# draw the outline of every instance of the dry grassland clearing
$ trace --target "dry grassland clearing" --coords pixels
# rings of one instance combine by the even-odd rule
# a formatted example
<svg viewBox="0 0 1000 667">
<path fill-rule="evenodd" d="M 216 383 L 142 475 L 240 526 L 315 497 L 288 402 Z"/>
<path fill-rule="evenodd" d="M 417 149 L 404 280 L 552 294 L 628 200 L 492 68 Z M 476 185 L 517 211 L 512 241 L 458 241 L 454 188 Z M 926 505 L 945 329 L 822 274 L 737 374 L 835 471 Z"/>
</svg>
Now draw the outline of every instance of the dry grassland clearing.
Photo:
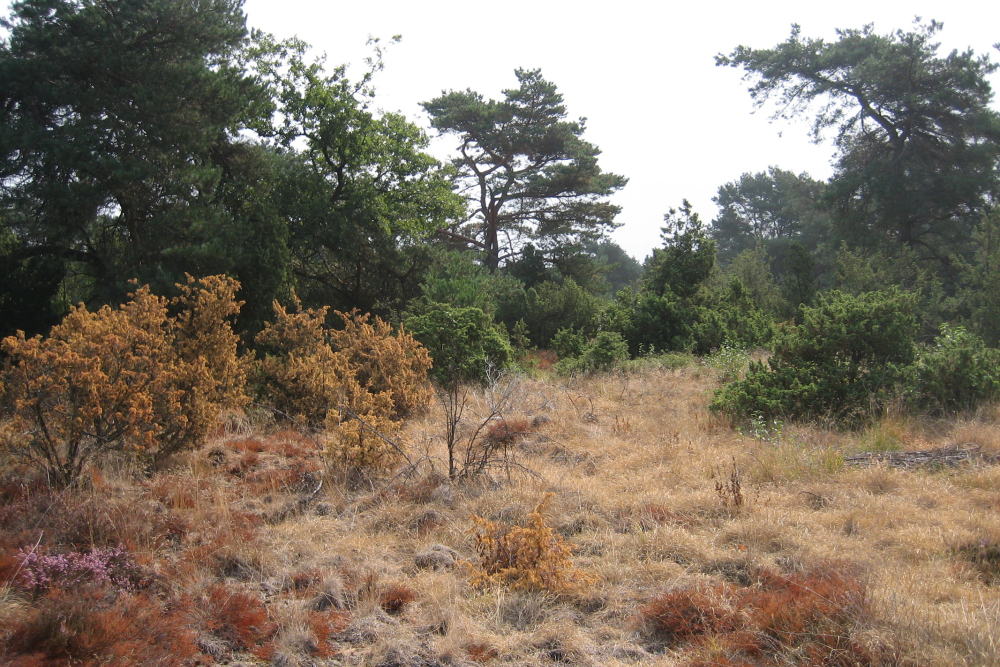
<svg viewBox="0 0 1000 667">
<path fill-rule="evenodd" d="M 521 379 L 512 390 L 510 409 L 479 431 L 509 465 L 492 465 L 488 475 L 448 480 L 440 409 L 406 422 L 402 440 L 414 465 L 374 477 L 327 467 L 318 440 L 263 419 L 232 419 L 205 448 L 177 457 L 172 467 L 149 476 L 114 462 L 89 472 L 80 487 L 58 493 L 9 469 L 0 490 L 0 663 L 7 665 L 340 665 L 405 666 L 511 664 L 890 667 L 1000 665 L 1000 468 L 989 461 L 1000 449 L 997 409 L 946 422 L 890 417 L 861 433 L 775 423 L 735 430 L 706 411 L 718 373 L 696 365 L 581 378 Z M 951 466 L 845 465 L 843 457 L 866 451 L 924 451 L 953 445 L 977 445 L 979 455 Z M 482 395 L 471 395 L 462 427 L 467 438 L 490 408 Z"/>
</svg>

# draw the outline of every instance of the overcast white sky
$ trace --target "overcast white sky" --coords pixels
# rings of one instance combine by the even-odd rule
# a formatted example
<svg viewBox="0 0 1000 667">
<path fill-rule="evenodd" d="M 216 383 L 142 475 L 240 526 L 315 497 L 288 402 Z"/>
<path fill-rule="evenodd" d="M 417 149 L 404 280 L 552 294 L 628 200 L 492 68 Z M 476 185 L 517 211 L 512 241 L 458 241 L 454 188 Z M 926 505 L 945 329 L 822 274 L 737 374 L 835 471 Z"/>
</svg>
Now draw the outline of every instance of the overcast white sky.
<svg viewBox="0 0 1000 667">
<path fill-rule="evenodd" d="M 687 197 L 706 221 L 718 211 L 711 200 L 720 185 L 772 165 L 824 179 L 830 175 L 831 145 L 812 145 L 807 136 L 807 124 L 769 123 L 767 112 L 754 113 L 738 71 L 714 66 L 714 56 L 741 44 L 769 49 L 788 37 L 791 23 L 800 23 L 804 36 L 833 39 L 835 28 L 857 28 L 872 22 L 879 34 L 910 27 L 915 16 L 944 22 L 941 51 L 970 48 L 1000 60 L 992 45 L 1000 41 L 1000 2 L 985 0 L 878 2 L 871 0 L 652 3 L 630 0 L 596 3 L 544 0 L 471 1 L 467 0 L 384 0 L 341 2 L 322 0 L 246 0 L 245 9 L 251 25 L 283 38 L 296 35 L 327 55 L 330 66 L 351 62 L 356 77 L 362 73 L 368 35 L 385 39 L 400 33 L 403 41 L 387 50 L 384 71 L 376 78 L 377 107 L 402 113 L 425 128 L 428 122 L 418 104 L 448 89 L 472 89 L 494 99 L 516 84 L 514 68 L 539 68 L 563 93 L 571 117 L 587 117 L 586 139 L 602 148 L 601 168 L 627 176 L 631 181 L 613 200 L 623 208 L 614 238 L 639 260 L 660 244 L 659 231 L 665 211 Z M 437 157 L 451 158 L 453 138 L 434 143 Z M 1000 75 L 992 78 L 994 90 L 1000 87 Z"/>
</svg>

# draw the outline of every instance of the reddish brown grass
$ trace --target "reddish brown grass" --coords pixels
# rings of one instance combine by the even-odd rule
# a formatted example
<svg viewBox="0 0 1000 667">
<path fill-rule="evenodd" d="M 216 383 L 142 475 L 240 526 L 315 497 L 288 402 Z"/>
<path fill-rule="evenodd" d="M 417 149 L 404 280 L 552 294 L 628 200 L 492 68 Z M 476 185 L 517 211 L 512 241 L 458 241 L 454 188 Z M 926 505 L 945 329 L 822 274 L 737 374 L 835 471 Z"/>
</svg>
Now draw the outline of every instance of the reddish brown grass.
<svg viewBox="0 0 1000 667">
<path fill-rule="evenodd" d="M 865 646 L 856 639 L 856 631 L 868 617 L 868 601 L 865 586 L 859 579 L 836 566 L 807 573 L 781 574 L 768 571 L 760 571 L 758 584 L 751 587 L 738 587 L 728 584 L 668 591 L 655 598 L 641 609 L 640 613 L 647 636 L 655 644 L 694 649 L 696 653 L 692 666 L 734 666 L 753 664 L 761 667 L 784 664 L 789 655 L 802 656 L 797 664 L 810 667 L 885 667 L 895 663 L 894 653 L 886 646 Z"/>
<path fill-rule="evenodd" d="M 164 608 L 157 600 L 141 595 L 134 596 L 126 594 L 116 596 L 101 588 L 50 591 L 10 633 L 6 654 L 18 665 L 46 665 L 151 664 L 171 666 L 187 664 L 200 655 L 184 611 Z"/>
<path fill-rule="evenodd" d="M 380 594 L 379 599 L 379 603 L 383 610 L 390 614 L 399 614 L 411 603 L 416 599 L 417 595 L 415 591 L 410 587 L 400 583 L 388 585 Z"/>
<path fill-rule="evenodd" d="M 483 440 L 493 444 L 498 444 L 511 445 L 531 432 L 532 426 L 531 421 L 527 419 L 501 419 L 488 425 L 483 436 Z"/>
<path fill-rule="evenodd" d="M 266 606 L 260 598 L 245 591 L 222 584 L 215 584 L 208 589 L 207 594 L 201 602 L 202 608 L 206 616 L 203 624 L 211 633 L 241 650 L 260 651 L 273 636 L 277 629 L 274 623 L 270 620 Z"/>
</svg>

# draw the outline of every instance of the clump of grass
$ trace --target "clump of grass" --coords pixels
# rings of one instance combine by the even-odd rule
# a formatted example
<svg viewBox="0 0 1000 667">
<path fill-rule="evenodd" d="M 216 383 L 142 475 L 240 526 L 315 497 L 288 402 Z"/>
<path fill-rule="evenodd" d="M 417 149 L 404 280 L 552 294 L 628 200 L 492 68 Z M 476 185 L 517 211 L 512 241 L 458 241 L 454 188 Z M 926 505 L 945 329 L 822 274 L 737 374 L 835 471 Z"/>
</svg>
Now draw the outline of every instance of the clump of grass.
<svg viewBox="0 0 1000 667">
<path fill-rule="evenodd" d="M 743 492 L 742 479 L 742 475 L 740 470 L 734 461 L 729 475 L 724 479 L 715 481 L 715 491 L 724 512 L 734 516 L 739 514 L 743 509 L 745 505 L 746 499 Z"/>
</svg>

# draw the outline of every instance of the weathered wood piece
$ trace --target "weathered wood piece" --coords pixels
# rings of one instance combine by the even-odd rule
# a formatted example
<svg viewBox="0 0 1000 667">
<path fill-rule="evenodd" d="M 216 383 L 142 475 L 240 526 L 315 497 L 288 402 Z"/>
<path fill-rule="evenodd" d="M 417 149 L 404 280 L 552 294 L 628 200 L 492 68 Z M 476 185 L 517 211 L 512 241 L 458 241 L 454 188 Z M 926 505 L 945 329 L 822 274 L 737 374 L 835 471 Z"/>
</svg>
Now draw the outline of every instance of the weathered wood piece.
<svg viewBox="0 0 1000 667">
<path fill-rule="evenodd" d="M 923 466 L 932 467 L 953 467 L 966 462 L 977 461 L 990 464 L 1000 463 L 1000 455 L 994 454 L 983 454 L 980 446 L 970 443 L 928 450 L 908 452 L 868 452 L 845 456 L 844 461 L 845 465 L 867 466 L 883 463 L 896 468 L 911 468 Z"/>
</svg>

